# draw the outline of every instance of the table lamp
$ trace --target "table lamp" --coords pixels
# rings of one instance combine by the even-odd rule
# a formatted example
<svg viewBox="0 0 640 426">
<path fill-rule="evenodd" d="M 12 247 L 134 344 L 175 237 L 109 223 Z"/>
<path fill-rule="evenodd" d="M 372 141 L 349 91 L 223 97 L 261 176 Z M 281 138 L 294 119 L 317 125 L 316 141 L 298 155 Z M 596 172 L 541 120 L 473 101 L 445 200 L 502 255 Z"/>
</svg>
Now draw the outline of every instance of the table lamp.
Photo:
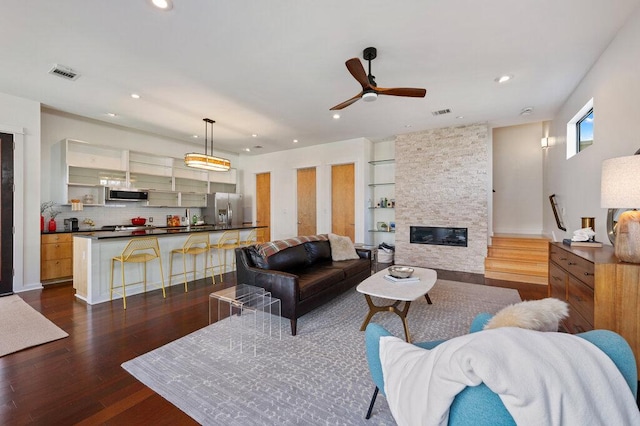
<svg viewBox="0 0 640 426">
<path fill-rule="evenodd" d="M 601 208 L 640 208 L 640 155 L 634 155 L 605 160 L 602 165 L 601 194 Z M 616 227 L 615 238 L 615 254 L 618 259 L 624 262 L 635 263 L 640 263 L 640 210 L 624 211 L 620 216 Z"/>
</svg>

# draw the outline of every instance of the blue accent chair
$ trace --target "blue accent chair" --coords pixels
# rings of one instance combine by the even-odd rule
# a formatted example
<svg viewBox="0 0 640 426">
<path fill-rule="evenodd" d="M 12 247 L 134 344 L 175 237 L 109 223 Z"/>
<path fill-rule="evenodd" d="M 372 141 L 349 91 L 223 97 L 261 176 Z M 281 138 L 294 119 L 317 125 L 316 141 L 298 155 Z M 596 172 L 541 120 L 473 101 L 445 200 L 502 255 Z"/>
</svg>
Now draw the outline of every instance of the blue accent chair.
<svg viewBox="0 0 640 426">
<path fill-rule="evenodd" d="M 493 393 L 485 384 L 473 387 L 468 387 L 456 396 L 450 408 L 449 425 L 495 426 L 502 425 L 515 425 L 514 421 L 497 394 Z M 637 398 L 638 377 L 634 354 L 626 341 L 617 333 L 607 330 L 595 330 L 587 332 L 576 334 L 597 346 L 611 358 L 623 375 L 633 394 Z M 365 334 L 366 352 L 368 362 L 373 381 L 376 387 L 365 419 L 370 419 L 378 392 L 384 393 L 384 383 L 381 363 L 379 356 L 379 343 L 380 337 L 391 335 L 386 329 L 377 324 L 372 323 L 367 326 Z M 470 328 L 471 333 L 482 330 L 484 326 L 493 315 L 486 313 L 481 313 L 474 318 Z M 445 340 L 417 343 L 416 346 L 427 349 L 432 349 Z"/>
</svg>

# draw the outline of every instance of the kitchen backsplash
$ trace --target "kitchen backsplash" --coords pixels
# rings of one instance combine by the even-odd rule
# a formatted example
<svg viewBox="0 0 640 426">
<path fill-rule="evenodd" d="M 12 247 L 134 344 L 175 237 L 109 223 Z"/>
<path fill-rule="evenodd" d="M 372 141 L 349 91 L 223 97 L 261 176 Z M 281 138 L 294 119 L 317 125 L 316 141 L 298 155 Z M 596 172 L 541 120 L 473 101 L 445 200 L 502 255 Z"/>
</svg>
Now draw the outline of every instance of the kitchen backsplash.
<svg viewBox="0 0 640 426">
<path fill-rule="evenodd" d="M 117 206 L 99 207 L 86 207 L 81 211 L 72 211 L 70 206 L 63 206 L 57 205 L 53 208 L 62 212 L 55 218 L 57 230 L 64 230 L 64 219 L 73 218 L 77 218 L 80 230 L 86 230 L 90 229 L 89 225 L 83 223 L 85 219 L 91 219 L 95 224 L 94 228 L 99 230 L 102 226 L 113 225 L 131 225 L 131 218 L 140 217 L 147 219 L 147 225 L 160 226 L 166 226 L 166 215 L 176 215 L 185 218 L 186 208 L 182 207 L 169 207 L 165 208 L 151 207 L 144 207 L 140 206 L 136 203 L 124 203 Z M 189 208 L 191 216 L 196 215 L 201 218 L 201 208 Z M 44 212 L 45 222 L 45 231 L 50 217 L 48 210 Z M 153 218 L 153 222 L 150 222 L 150 218 Z"/>
</svg>

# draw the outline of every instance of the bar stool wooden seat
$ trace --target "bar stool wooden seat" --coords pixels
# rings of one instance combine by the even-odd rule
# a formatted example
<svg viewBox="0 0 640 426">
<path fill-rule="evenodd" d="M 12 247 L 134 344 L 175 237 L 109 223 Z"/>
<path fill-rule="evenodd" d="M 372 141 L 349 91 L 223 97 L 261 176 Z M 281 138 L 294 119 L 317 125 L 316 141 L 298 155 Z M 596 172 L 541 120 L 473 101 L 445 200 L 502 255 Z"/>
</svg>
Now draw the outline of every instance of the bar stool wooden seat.
<svg viewBox="0 0 640 426">
<path fill-rule="evenodd" d="M 161 287 L 164 299 L 166 297 L 162 265 L 158 240 L 156 237 L 142 237 L 131 239 L 120 255 L 116 256 L 111 259 L 110 294 L 111 301 L 114 293 L 122 295 L 124 309 L 126 309 L 126 287 L 131 285 L 143 283 L 145 293 L 147 290 L 147 271 L 146 264 L 151 261 L 157 259 L 159 263 L 161 282 Z M 130 283 L 126 283 L 125 278 L 125 263 L 144 263 L 144 269 L 143 281 Z M 120 262 L 121 266 L 121 293 L 114 289 L 114 276 L 115 262 Z"/>
<path fill-rule="evenodd" d="M 227 267 L 227 252 L 231 250 L 232 256 L 232 270 L 235 269 L 235 258 L 234 249 L 240 247 L 240 235 L 239 230 L 230 230 L 222 233 L 222 234 L 216 243 L 209 246 L 210 250 L 217 250 L 218 254 L 218 265 L 214 266 L 212 261 L 211 269 L 219 268 L 220 281 L 222 282 L 222 277 L 223 273 L 226 273 Z M 213 276 L 213 282 L 215 285 L 215 273 Z"/>
<path fill-rule="evenodd" d="M 205 254 L 204 259 L 203 277 L 206 278 L 206 273 L 208 269 L 208 257 L 206 254 L 209 250 L 210 241 L 208 233 L 203 232 L 189 235 L 182 248 L 172 250 L 170 254 L 170 281 L 169 285 L 171 288 L 172 282 L 172 277 L 181 274 L 184 276 L 184 288 L 186 293 L 188 291 L 186 259 L 187 255 L 191 255 L 193 260 L 193 268 L 191 272 L 193 273 L 193 280 L 196 281 L 196 259 L 199 254 Z M 181 254 L 183 262 L 183 272 L 174 274 L 173 271 L 173 260 L 175 254 Z"/>
</svg>

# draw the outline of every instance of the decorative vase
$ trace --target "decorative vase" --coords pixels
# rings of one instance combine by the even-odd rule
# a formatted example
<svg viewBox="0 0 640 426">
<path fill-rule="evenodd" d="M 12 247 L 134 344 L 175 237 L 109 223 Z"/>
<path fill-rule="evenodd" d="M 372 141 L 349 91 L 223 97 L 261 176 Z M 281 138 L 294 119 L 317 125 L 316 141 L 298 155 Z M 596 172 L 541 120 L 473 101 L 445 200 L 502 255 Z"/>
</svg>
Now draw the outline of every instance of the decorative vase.
<svg viewBox="0 0 640 426">
<path fill-rule="evenodd" d="M 44 230 L 44 226 L 45 222 L 44 217 L 45 216 L 41 215 L 41 232 L 45 231 Z"/>
<path fill-rule="evenodd" d="M 55 219 L 51 218 L 48 224 L 48 231 L 51 232 L 55 232 L 56 230 L 56 224 Z"/>
</svg>

